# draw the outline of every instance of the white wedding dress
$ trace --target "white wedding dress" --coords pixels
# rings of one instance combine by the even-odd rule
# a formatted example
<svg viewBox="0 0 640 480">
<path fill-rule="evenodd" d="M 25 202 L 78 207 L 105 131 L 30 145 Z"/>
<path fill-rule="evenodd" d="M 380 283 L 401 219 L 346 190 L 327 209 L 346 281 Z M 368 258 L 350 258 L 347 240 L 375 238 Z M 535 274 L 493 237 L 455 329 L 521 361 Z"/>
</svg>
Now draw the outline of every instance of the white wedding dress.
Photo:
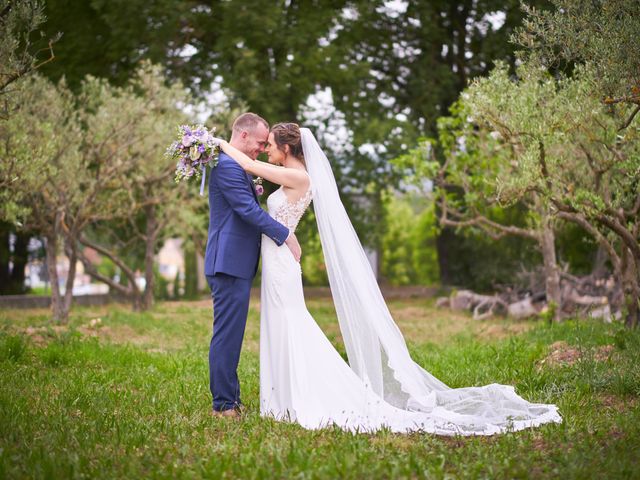
<svg viewBox="0 0 640 480">
<path fill-rule="evenodd" d="M 365 255 L 342 206 L 328 162 L 308 129 L 303 129 L 303 149 L 313 187 L 295 203 L 288 200 L 281 187 L 267 199 L 268 213 L 293 231 L 313 198 L 334 300 L 350 364 L 346 363 L 324 334 L 306 308 L 300 267 L 287 247 L 279 247 L 268 237 L 262 236 L 262 253 L 260 368 L 260 409 L 262 415 L 297 423 L 306 428 L 315 429 L 334 425 L 350 431 L 371 432 L 384 428 L 397 432 L 426 432 L 443 435 L 489 435 L 531 427 L 545 423 L 562 421 L 555 405 L 529 403 L 517 395 L 511 386 L 493 384 L 481 387 L 451 389 L 411 360 L 402 335 L 390 316 Z"/>
</svg>

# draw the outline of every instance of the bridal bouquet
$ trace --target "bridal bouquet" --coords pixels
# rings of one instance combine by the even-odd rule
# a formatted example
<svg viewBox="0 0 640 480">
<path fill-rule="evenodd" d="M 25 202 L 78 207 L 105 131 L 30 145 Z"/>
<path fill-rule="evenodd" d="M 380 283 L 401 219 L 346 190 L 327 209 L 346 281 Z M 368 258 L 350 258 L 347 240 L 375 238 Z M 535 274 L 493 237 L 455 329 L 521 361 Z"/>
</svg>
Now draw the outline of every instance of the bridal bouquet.
<svg viewBox="0 0 640 480">
<path fill-rule="evenodd" d="M 166 151 L 165 156 L 172 159 L 177 160 L 175 176 L 175 181 L 189 180 L 194 175 L 197 179 L 204 172 L 207 165 L 214 167 L 217 165 L 219 148 L 215 142 L 214 137 L 208 129 L 201 125 L 191 126 L 183 125 L 178 128 L 179 139 L 170 145 Z M 215 128 L 211 131 L 215 132 Z"/>
</svg>

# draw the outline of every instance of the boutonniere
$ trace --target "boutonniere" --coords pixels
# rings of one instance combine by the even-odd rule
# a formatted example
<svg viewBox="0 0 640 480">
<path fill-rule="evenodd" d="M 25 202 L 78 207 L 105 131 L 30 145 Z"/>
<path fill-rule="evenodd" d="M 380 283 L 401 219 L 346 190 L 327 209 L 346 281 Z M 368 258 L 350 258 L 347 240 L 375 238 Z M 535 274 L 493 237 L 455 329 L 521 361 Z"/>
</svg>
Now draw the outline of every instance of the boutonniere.
<svg viewBox="0 0 640 480">
<path fill-rule="evenodd" d="M 257 177 L 253 179 L 253 181 L 254 187 L 257 195 L 259 196 L 263 194 L 264 192 L 264 188 L 262 185 L 263 180 L 261 177 Z"/>
</svg>

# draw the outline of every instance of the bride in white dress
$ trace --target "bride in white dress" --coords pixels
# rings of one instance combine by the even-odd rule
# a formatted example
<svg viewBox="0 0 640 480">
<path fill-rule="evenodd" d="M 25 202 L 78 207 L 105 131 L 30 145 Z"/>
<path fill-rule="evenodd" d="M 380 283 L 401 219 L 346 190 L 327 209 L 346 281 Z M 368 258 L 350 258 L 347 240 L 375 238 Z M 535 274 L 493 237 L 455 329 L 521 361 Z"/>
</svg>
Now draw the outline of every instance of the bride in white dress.
<svg viewBox="0 0 640 480">
<path fill-rule="evenodd" d="M 266 148 L 270 164 L 253 160 L 223 141 L 219 146 L 248 172 L 281 185 L 267 200 L 269 214 L 293 231 L 313 199 L 316 216 L 333 298 L 349 361 L 348 365 L 326 337 L 306 308 L 303 291 L 300 265 L 288 249 L 281 248 L 265 235 L 262 239 L 261 325 L 260 350 L 260 409 L 262 415 L 299 423 L 305 428 L 314 429 L 335 425 L 350 431 L 371 432 L 384 428 L 397 432 L 427 432 L 442 435 L 489 435 L 562 421 L 555 405 L 530 403 L 516 394 L 512 386 L 493 384 L 480 387 L 450 388 L 430 374 L 411 359 L 402 334 L 394 322 L 385 303 L 361 245 L 341 202 L 330 165 L 310 130 L 291 123 L 275 125 L 271 130 Z"/>
</svg>

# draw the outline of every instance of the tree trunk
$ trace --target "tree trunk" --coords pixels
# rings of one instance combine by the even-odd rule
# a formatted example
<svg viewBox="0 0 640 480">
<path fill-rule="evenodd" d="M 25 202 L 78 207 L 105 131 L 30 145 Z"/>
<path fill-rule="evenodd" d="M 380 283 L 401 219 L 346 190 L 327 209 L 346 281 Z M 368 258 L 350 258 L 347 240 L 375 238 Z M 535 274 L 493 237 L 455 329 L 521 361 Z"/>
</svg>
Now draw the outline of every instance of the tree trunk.
<svg viewBox="0 0 640 480">
<path fill-rule="evenodd" d="M 625 299 L 625 303 L 627 308 L 627 315 L 625 319 L 625 325 L 630 328 L 634 328 L 638 326 L 640 321 L 640 313 L 639 308 L 640 296 L 639 273 L 637 262 L 627 247 L 623 245 L 621 258 L 622 262 L 622 282 Z"/>
<path fill-rule="evenodd" d="M 58 239 L 56 233 L 52 232 L 45 235 L 45 240 L 46 262 L 51 288 L 51 305 L 52 317 L 55 322 L 62 323 L 66 323 L 68 319 L 68 311 L 65 313 L 63 301 L 60 294 L 59 285 L 59 280 L 57 272 L 57 255 Z"/>
<path fill-rule="evenodd" d="M 139 293 L 133 292 L 130 298 L 132 306 L 132 310 L 135 312 L 144 311 L 143 305 L 144 299 L 144 295 Z"/>
<path fill-rule="evenodd" d="M 10 243 L 9 241 L 11 229 L 10 223 L 0 222 L 0 294 L 11 294 L 10 275 L 10 270 L 9 266 L 10 262 Z"/>
<path fill-rule="evenodd" d="M 545 287 L 548 307 L 555 310 L 553 319 L 558 322 L 561 318 L 562 306 L 559 271 L 557 264 L 555 246 L 555 233 L 553 229 L 552 221 L 549 216 L 543 216 L 542 229 L 540 241 L 544 264 L 545 280 Z"/>
<path fill-rule="evenodd" d="M 12 256 L 12 268 L 10 276 L 10 283 L 14 292 L 21 294 L 25 292 L 25 269 L 28 262 L 28 246 L 31 235 L 23 232 L 15 232 L 16 240 L 14 244 L 14 250 Z"/>
<path fill-rule="evenodd" d="M 154 257 L 157 240 L 158 232 L 155 206 L 151 205 L 145 208 L 146 217 L 145 254 L 145 289 L 141 300 L 140 309 L 144 311 L 149 309 L 153 306 L 155 281 L 154 274 Z"/>
<path fill-rule="evenodd" d="M 28 259 L 28 251 L 27 249 L 30 235 L 23 232 L 17 232 L 11 224 L 6 222 L 0 222 L 0 294 L 21 294 L 25 292 L 25 269 Z M 13 252 L 11 248 L 11 239 L 12 234 L 14 235 Z"/>
<path fill-rule="evenodd" d="M 601 243 L 599 243 L 596 254 L 593 264 L 591 274 L 595 277 L 600 277 L 604 276 L 607 272 L 607 262 L 609 258 L 606 247 Z"/>
<path fill-rule="evenodd" d="M 73 301 L 73 288 L 75 280 L 77 258 L 77 254 L 75 242 L 74 244 L 67 249 L 67 255 L 69 262 L 69 268 L 65 288 L 65 293 L 63 299 L 62 306 L 66 323 Z"/>
</svg>

